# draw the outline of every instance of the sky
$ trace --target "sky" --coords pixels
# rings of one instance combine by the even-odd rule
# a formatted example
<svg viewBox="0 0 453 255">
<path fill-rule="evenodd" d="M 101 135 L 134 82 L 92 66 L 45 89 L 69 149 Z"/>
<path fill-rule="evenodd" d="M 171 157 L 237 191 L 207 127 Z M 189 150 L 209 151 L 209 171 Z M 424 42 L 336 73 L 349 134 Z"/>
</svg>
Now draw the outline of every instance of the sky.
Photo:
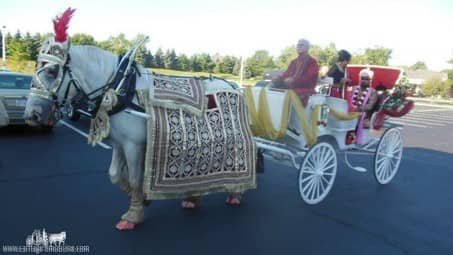
<svg viewBox="0 0 453 255">
<path fill-rule="evenodd" d="M 267 50 L 272 56 L 278 56 L 284 48 L 295 45 L 299 38 L 306 38 L 313 44 L 325 47 L 334 42 L 337 49 L 345 49 L 353 53 L 358 53 L 366 48 L 383 47 L 392 49 L 391 65 L 412 65 L 418 61 L 424 61 L 429 69 L 439 71 L 453 66 L 446 61 L 453 59 L 453 0 L 363 0 L 359 1 L 345 0 L 229 0 L 125 0 L 121 1 L 109 0 L 1 0 L 0 5 L 0 26 L 6 26 L 6 31 L 13 33 L 17 31 L 35 33 L 52 33 L 52 19 L 68 7 L 76 8 L 69 30 L 69 34 L 80 33 L 91 34 L 97 42 L 122 33 L 130 40 L 140 33 L 150 36 L 150 40 L 147 46 L 153 53 L 160 47 L 165 50 L 174 48 L 177 54 L 184 53 L 190 55 L 197 53 L 204 53 L 241 56 L 250 56 L 257 50 Z"/>
</svg>

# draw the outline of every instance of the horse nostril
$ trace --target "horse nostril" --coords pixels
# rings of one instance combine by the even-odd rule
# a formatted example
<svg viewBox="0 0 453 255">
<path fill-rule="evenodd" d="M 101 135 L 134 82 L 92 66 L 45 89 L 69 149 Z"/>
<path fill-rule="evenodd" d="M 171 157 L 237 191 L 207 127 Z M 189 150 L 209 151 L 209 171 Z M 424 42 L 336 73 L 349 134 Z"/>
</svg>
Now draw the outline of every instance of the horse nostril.
<svg viewBox="0 0 453 255">
<path fill-rule="evenodd" d="M 30 118 L 31 121 L 36 121 L 36 122 L 40 121 L 41 117 L 39 113 L 37 111 L 33 110 L 31 113 Z"/>
</svg>

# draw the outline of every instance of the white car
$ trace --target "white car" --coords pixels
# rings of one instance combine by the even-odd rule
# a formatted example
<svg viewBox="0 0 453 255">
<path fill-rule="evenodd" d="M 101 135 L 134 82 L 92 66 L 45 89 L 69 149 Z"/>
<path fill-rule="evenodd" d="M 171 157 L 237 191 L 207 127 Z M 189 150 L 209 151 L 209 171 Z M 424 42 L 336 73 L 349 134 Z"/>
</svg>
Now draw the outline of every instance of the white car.
<svg viewBox="0 0 453 255">
<path fill-rule="evenodd" d="M 30 92 L 32 77 L 31 75 L 7 71 L 3 69 L 0 72 L 0 105 L 0 111 L 6 111 L 7 117 L 9 120 L 9 125 L 21 125 L 25 124 L 24 118 L 24 114 L 27 97 Z M 0 112 L 0 114 L 5 114 L 4 112 Z"/>
</svg>

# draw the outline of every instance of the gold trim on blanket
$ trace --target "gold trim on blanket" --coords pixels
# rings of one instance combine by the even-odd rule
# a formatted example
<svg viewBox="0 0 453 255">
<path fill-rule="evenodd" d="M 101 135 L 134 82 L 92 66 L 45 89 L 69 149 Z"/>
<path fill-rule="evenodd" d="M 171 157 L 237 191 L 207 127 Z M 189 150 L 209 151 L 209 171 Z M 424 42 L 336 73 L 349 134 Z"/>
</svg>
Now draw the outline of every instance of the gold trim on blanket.
<svg viewBox="0 0 453 255">
<path fill-rule="evenodd" d="M 151 102 L 154 106 L 158 106 L 171 109 L 182 109 L 200 117 L 204 114 L 206 107 L 205 89 L 202 80 L 192 77 L 185 77 L 173 76 L 157 75 L 153 77 L 153 83 L 154 97 Z"/>
</svg>

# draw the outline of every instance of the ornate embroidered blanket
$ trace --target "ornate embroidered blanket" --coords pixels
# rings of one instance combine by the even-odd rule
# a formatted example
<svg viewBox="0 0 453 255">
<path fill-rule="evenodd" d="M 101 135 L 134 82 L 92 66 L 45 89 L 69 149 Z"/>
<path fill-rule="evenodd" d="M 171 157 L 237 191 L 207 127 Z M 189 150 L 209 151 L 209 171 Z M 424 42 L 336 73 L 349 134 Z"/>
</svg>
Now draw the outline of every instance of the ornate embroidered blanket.
<svg viewBox="0 0 453 255">
<path fill-rule="evenodd" d="M 153 105 L 167 108 L 176 109 L 182 108 L 183 109 L 198 116 L 202 116 L 206 103 L 204 87 L 202 81 L 199 79 L 191 77 L 168 76 L 160 75 L 153 76 L 153 88 L 154 98 L 152 101 Z"/>
<path fill-rule="evenodd" d="M 248 116 L 246 112 L 243 96 L 236 91 L 218 92 L 211 96 L 215 101 L 216 107 L 206 110 L 202 116 L 198 117 L 182 109 L 173 109 L 153 106 L 146 91 L 139 91 L 140 100 L 145 103 L 146 112 L 152 116 L 148 121 L 148 137 L 143 188 L 147 199 L 169 199 L 203 195 L 215 192 L 242 192 L 248 189 L 256 188 L 255 166 L 256 162 L 256 146 L 249 128 Z"/>
</svg>

